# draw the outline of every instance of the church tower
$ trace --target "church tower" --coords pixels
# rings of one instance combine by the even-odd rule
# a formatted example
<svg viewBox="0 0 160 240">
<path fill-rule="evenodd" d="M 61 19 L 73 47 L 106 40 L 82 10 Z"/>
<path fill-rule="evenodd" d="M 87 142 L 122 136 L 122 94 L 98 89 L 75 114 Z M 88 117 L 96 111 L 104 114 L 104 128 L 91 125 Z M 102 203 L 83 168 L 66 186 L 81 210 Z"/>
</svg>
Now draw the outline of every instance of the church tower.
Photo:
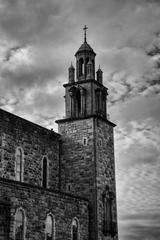
<svg viewBox="0 0 160 240">
<path fill-rule="evenodd" d="M 78 50 L 75 55 L 76 59 L 76 68 L 71 64 L 69 71 L 68 83 L 64 84 L 65 92 L 65 108 L 66 114 L 64 119 L 57 120 L 59 133 L 62 134 L 60 168 L 60 188 L 62 192 L 65 192 L 89 199 L 89 217 L 90 221 L 89 226 L 89 236 L 85 239 L 94 240 L 118 240 L 117 225 L 116 194 L 115 185 L 115 174 L 114 151 L 113 129 L 116 125 L 107 119 L 107 108 L 106 104 L 107 100 L 107 89 L 103 84 L 103 73 L 99 66 L 95 76 L 95 60 L 96 54 L 89 44 L 87 43 L 86 34 L 87 27 L 85 25 L 84 30 L 84 41 Z"/>
</svg>

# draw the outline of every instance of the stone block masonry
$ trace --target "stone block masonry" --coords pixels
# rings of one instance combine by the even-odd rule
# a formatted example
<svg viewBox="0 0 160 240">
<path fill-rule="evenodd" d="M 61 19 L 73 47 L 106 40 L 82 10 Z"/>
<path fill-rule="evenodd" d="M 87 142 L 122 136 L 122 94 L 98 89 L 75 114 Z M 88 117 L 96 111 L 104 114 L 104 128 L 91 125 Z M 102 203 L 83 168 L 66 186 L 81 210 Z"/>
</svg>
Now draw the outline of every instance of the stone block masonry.
<svg viewBox="0 0 160 240">
<path fill-rule="evenodd" d="M 4 206 L 8 205 L 9 209 L 9 229 L 10 227 L 9 238 L 10 240 L 14 240 L 15 222 L 15 214 L 17 209 L 23 208 L 26 216 L 25 237 L 26 240 L 44 240 L 45 236 L 45 222 L 47 214 L 51 212 L 54 217 L 55 221 L 55 234 L 56 240 L 71 240 L 71 224 L 74 217 L 78 218 L 80 226 L 79 232 L 80 240 L 88 240 L 88 201 L 84 199 L 77 198 L 68 194 L 68 195 L 58 192 L 54 192 L 50 190 L 43 189 L 39 187 L 29 185 L 25 183 L 21 183 L 6 179 L 0 178 L 0 184 L 1 188 L 0 193 L 0 206 Z"/>
<path fill-rule="evenodd" d="M 48 187 L 55 190 L 59 190 L 59 139 L 60 135 L 52 131 L 30 122 L 0 109 L 0 176 L 5 178 L 15 180 L 15 155 L 17 147 L 22 147 L 24 154 L 24 173 L 23 182 L 39 186 L 43 185 L 42 184 L 42 161 L 44 156 L 46 156 L 48 160 Z"/>
<path fill-rule="evenodd" d="M 74 119 L 66 119 L 58 120 L 59 128 L 59 132 L 62 136 L 61 169 L 61 188 L 64 192 L 68 192 L 67 187 L 69 183 L 71 186 L 70 190 L 74 195 L 86 197 L 89 201 L 90 213 L 90 222 L 89 227 L 90 239 L 102 239 L 107 236 L 104 236 L 104 211 L 103 195 L 107 186 L 114 197 L 111 208 L 112 215 L 110 220 L 112 225 L 111 229 L 110 229 L 112 236 L 108 233 L 107 239 L 114 240 L 112 239 L 117 239 L 117 227 L 116 204 L 115 179 L 114 151 L 113 132 L 113 128 L 115 125 L 107 120 L 96 116 L 90 116 L 90 117 Z"/>
</svg>

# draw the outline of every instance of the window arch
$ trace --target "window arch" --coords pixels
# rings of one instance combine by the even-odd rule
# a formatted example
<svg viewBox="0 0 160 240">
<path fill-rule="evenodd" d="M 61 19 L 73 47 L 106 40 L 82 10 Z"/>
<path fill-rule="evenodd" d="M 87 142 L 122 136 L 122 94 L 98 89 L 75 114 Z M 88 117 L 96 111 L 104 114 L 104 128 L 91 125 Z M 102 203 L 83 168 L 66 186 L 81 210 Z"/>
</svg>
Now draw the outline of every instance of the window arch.
<svg viewBox="0 0 160 240">
<path fill-rule="evenodd" d="M 79 61 L 79 76 L 82 76 L 84 73 L 84 62 L 83 58 L 80 58 Z"/>
<path fill-rule="evenodd" d="M 71 226 L 71 240 L 79 240 L 79 222 L 77 218 L 75 218 L 77 217 L 73 218 Z"/>
<path fill-rule="evenodd" d="M 45 226 L 45 240 L 54 240 L 55 238 L 55 220 L 52 214 L 50 213 L 48 214 L 47 214 Z"/>
<path fill-rule="evenodd" d="M 18 181 L 23 181 L 24 165 L 24 153 L 22 148 L 21 147 L 17 147 L 16 149 L 15 156 L 15 179 Z"/>
<path fill-rule="evenodd" d="M 46 156 L 44 156 L 42 160 L 42 187 L 47 188 L 48 176 L 48 160 Z"/>
<path fill-rule="evenodd" d="M 18 208 L 20 209 L 17 209 L 15 216 L 15 233 L 14 240 L 24 240 L 25 238 L 25 227 L 26 219 L 24 210 L 22 208 Z"/>
<path fill-rule="evenodd" d="M 115 234 L 115 229 L 112 228 L 115 228 L 113 223 L 113 213 L 112 209 L 113 205 L 114 193 L 111 191 L 110 190 L 108 185 L 107 185 L 102 197 L 103 197 L 103 216 L 104 214 L 103 219 L 103 233 L 105 236 L 109 235 L 109 234 L 114 236 Z"/>
</svg>

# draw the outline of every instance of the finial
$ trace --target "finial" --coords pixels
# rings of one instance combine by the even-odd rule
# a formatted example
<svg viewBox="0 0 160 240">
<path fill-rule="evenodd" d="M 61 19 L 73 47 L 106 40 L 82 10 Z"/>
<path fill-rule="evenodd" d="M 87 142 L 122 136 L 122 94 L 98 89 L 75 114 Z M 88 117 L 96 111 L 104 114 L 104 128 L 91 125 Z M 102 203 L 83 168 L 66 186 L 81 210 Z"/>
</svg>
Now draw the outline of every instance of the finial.
<svg viewBox="0 0 160 240">
<path fill-rule="evenodd" d="M 74 69 L 74 67 L 71 61 L 71 64 L 69 68 L 70 69 Z"/>
<path fill-rule="evenodd" d="M 84 42 L 86 43 L 87 42 L 86 39 L 86 30 L 89 28 L 85 25 L 83 29 L 84 31 Z"/>
<path fill-rule="evenodd" d="M 102 72 L 100 65 L 99 64 L 98 72 Z"/>
</svg>

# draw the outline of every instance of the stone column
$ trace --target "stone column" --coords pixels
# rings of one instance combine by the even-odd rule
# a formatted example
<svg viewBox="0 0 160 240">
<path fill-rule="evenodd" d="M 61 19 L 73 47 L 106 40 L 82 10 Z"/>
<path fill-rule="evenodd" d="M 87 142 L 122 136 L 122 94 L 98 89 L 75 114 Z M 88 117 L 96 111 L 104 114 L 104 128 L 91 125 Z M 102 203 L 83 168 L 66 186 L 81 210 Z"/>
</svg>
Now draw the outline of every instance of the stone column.
<svg viewBox="0 0 160 240">
<path fill-rule="evenodd" d="M 85 89 L 81 88 L 80 90 L 81 100 L 81 116 L 84 116 L 85 114 Z"/>
<path fill-rule="evenodd" d="M 102 107 L 102 101 L 103 103 L 102 98 L 102 91 L 100 89 L 99 96 L 99 111 L 101 114 L 103 110 Z"/>
<path fill-rule="evenodd" d="M 74 96 L 74 92 L 72 91 L 70 91 L 70 105 L 71 117 L 75 117 L 75 109 Z"/>
</svg>

